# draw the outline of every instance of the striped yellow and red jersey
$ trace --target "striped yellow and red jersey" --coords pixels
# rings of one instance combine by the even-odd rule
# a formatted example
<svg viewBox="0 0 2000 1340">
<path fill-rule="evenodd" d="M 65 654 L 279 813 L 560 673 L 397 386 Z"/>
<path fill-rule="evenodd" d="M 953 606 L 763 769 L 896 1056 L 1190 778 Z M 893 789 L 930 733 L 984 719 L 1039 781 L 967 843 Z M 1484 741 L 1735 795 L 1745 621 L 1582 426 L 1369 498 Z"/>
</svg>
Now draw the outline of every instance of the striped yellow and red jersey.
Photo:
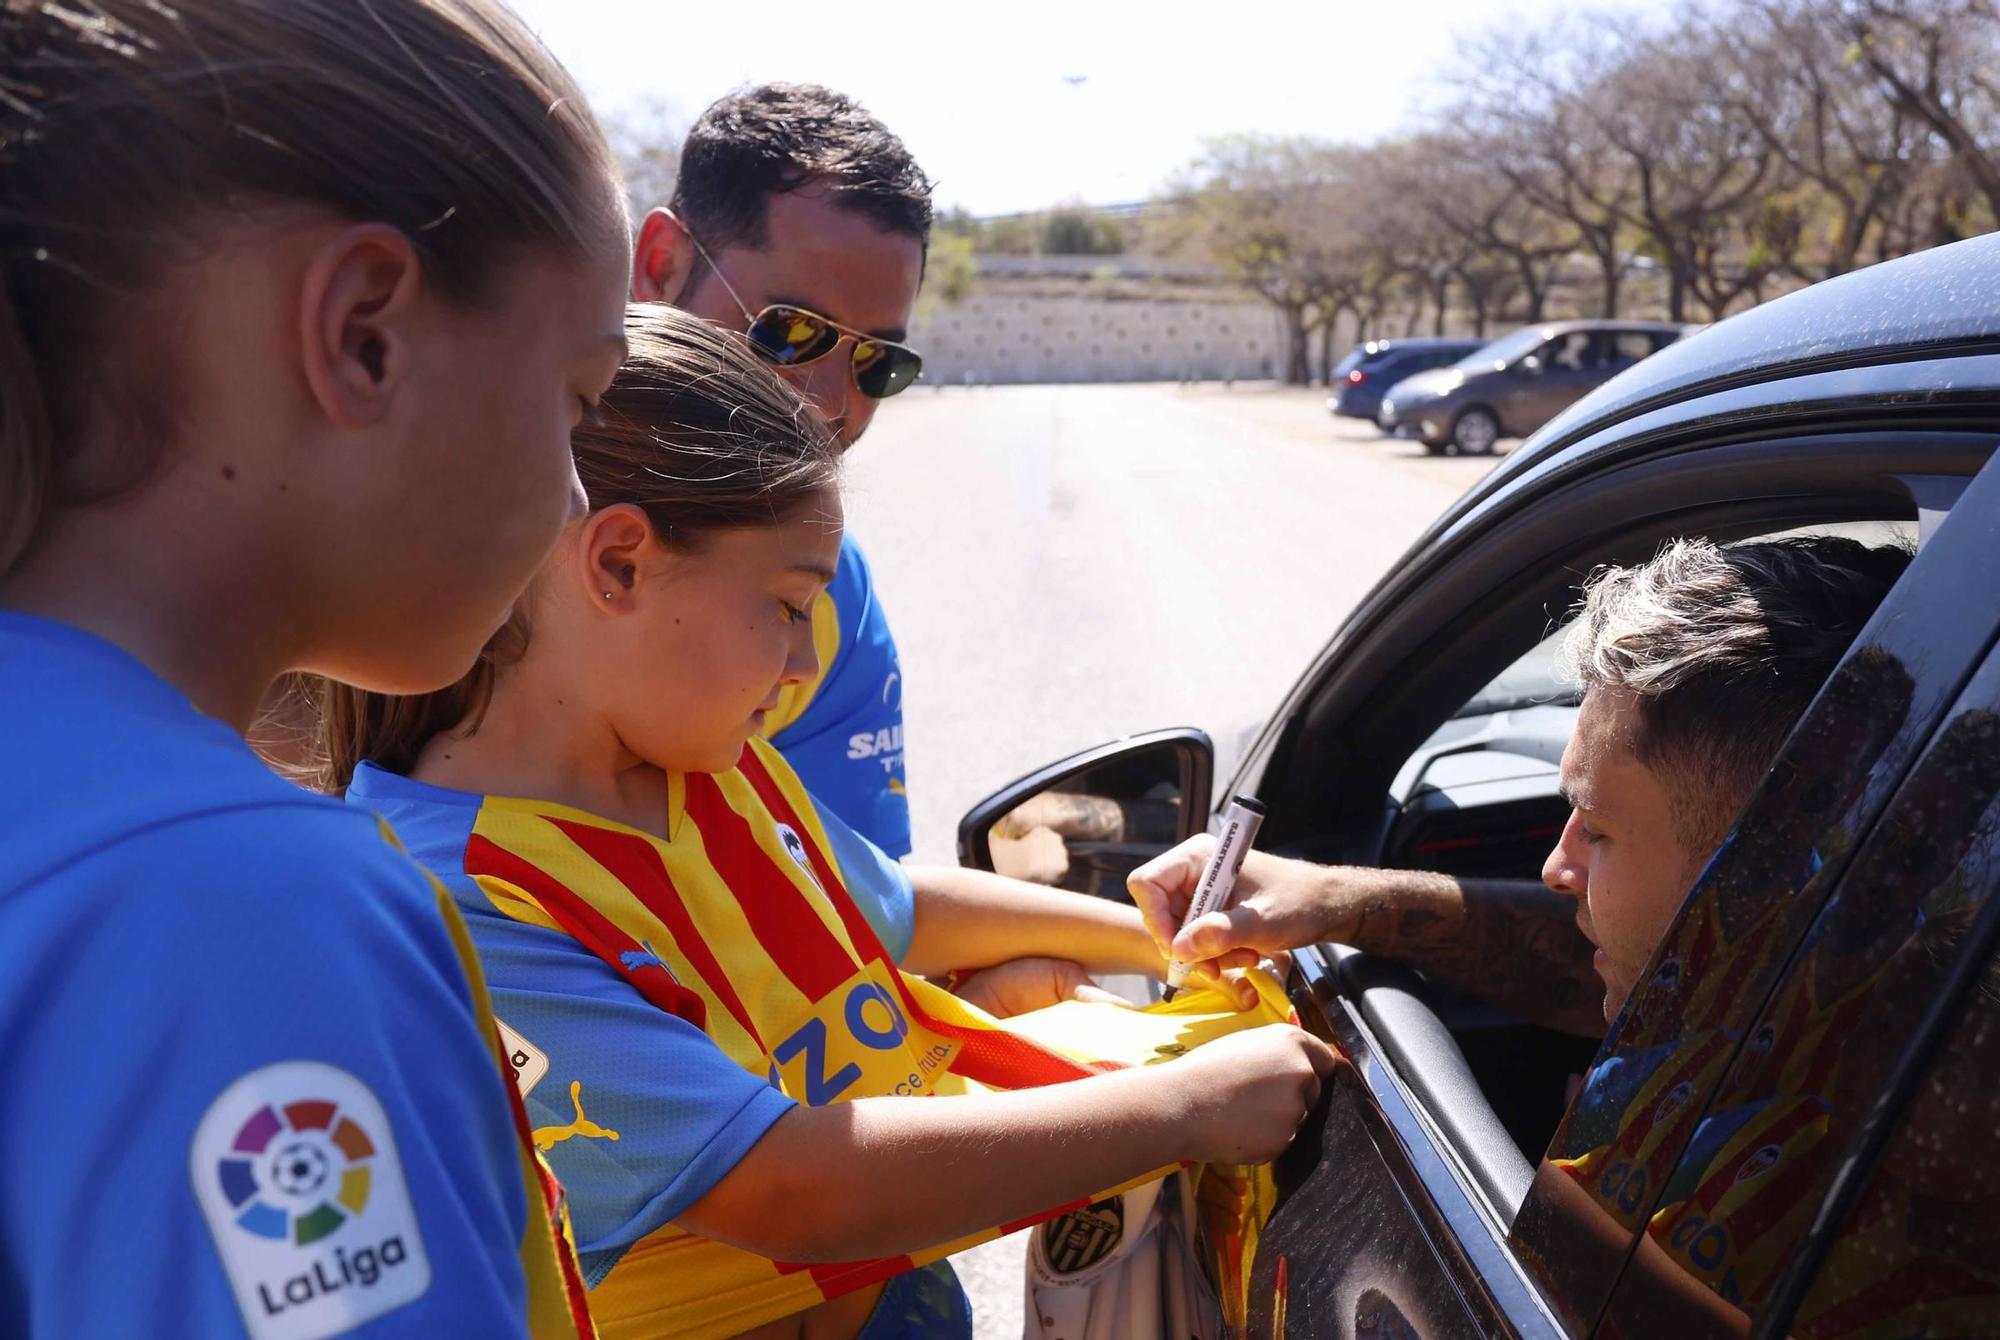
<svg viewBox="0 0 2000 1340">
<path fill-rule="evenodd" d="M 1176 1053 L 1220 1033 L 1282 1017 L 1286 1007 L 1274 988 L 1262 1008 L 1237 1015 L 1199 992 L 1149 1013 L 1071 1003 L 999 1023 L 934 985 L 901 972 L 866 912 L 894 899 L 877 887 L 852 895 L 850 880 L 885 881 L 884 858 L 814 803 L 774 748 L 754 740 L 730 773 L 674 775 L 660 833 L 647 832 L 551 803 L 455 793 L 366 770 L 349 798 L 380 809 L 456 894 L 481 951 L 538 1140 L 567 1191 L 599 1328 L 607 1336 L 726 1336 L 890 1277 L 1015 1225 L 905 1258 L 807 1266 L 777 1262 L 680 1231 L 672 1221 L 724 1177 L 773 1123 L 800 1103 L 815 1106 L 874 1095 L 933 1095 L 1054 1083 Z M 884 1191 L 884 1209 L 924 1191 L 917 1178 Z"/>
</svg>

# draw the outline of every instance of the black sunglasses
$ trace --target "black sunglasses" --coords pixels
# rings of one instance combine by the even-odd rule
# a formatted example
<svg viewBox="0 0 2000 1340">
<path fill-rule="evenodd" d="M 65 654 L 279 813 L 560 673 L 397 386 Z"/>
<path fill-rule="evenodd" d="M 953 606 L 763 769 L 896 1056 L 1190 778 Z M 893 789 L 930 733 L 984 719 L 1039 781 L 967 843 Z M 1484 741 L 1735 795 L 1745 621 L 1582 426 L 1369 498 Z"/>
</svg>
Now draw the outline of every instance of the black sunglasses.
<svg viewBox="0 0 2000 1340">
<path fill-rule="evenodd" d="M 896 395 L 916 381 L 922 370 L 922 358 L 914 349 L 841 324 L 811 310 L 791 304 L 772 304 L 753 314 L 692 231 L 687 236 L 743 314 L 747 324 L 745 333 L 756 353 L 775 366 L 784 368 L 806 366 L 834 352 L 844 340 L 853 339 L 852 367 L 855 384 L 862 393 L 877 400 Z"/>
<path fill-rule="evenodd" d="M 922 369 L 922 357 L 908 346 L 878 338 L 838 323 L 808 309 L 787 304 L 773 304 L 748 317 L 746 334 L 754 349 L 769 362 L 780 367 L 802 367 L 833 353 L 846 338 L 854 341 L 852 364 L 856 387 L 871 398 L 883 399 L 897 394 L 916 381 Z"/>
</svg>

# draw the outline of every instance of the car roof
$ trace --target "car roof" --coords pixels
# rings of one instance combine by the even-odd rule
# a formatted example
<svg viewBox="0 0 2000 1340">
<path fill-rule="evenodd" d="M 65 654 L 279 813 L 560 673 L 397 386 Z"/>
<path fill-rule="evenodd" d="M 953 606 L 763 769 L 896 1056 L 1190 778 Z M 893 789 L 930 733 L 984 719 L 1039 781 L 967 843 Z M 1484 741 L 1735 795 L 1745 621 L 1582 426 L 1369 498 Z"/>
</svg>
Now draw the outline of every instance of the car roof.
<svg viewBox="0 0 2000 1340">
<path fill-rule="evenodd" d="M 1732 387 L 1857 366 L 1913 359 L 2000 351 L 2000 234 L 1992 234 L 1906 256 L 1811 285 L 1700 330 L 1660 350 L 1590 393 L 1532 436 L 1475 486 L 1452 512 L 1461 515 L 1542 462 L 1628 419 Z"/>
<path fill-rule="evenodd" d="M 1681 333 L 1695 328 L 1686 323 L 1632 319 L 1571 319 L 1527 324 L 1519 329 L 1535 329 L 1548 337 L 1576 331 L 1593 331 L 1597 330 Z"/>
<path fill-rule="evenodd" d="M 1419 349 L 1429 347 L 1460 347 L 1475 348 L 1482 347 L 1491 341 L 1482 337 L 1394 337 L 1367 341 L 1363 347 L 1368 352 L 1381 353 L 1404 349 Z"/>
</svg>

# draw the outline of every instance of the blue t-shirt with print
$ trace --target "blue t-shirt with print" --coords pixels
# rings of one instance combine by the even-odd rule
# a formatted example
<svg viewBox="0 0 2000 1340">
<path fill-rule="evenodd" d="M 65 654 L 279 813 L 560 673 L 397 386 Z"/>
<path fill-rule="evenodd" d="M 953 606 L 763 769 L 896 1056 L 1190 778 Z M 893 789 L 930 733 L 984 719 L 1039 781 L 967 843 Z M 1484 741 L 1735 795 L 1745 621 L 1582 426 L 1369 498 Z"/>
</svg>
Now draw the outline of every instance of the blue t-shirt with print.
<svg viewBox="0 0 2000 1340">
<path fill-rule="evenodd" d="M 64 624 L 0 611 L 0 1020 L 11 1097 L 0 1109 L 0 1334 L 18 1340 L 122 1340 L 134 1336 L 526 1335 L 529 1320 L 521 1247 L 529 1207 L 510 1101 L 433 882 L 394 847 L 378 819 L 276 778 L 230 728 L 200 714 L 184 695 L 116 646 Z"/>
<path fill-rule="evenodd" d="M 816 683 L 801 687 L 808 696 L 802 710 L 791 704 L 792 718 L 769 736 L 820 805 L 891 856 L 902 857 L 911 851 L 911 821 L 905 779 L 901 672 L 896 644 L 864 554 L 851 537 L 844 537 L 834 580 L 823 597 L 831 616 L 815 611 L 816 642 L 822 643 L 823 671 Z"/>
</svg>

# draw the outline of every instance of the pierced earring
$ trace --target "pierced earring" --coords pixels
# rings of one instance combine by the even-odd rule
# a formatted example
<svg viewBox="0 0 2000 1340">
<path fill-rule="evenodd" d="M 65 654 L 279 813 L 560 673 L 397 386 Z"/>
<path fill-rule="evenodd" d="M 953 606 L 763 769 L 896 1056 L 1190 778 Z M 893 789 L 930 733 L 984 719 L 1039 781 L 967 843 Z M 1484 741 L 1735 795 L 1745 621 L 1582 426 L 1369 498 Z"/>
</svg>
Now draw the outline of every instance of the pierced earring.
<svg viewBox="0 0 2000 1340">
<path fill-rule="evenodd" d="M 603 595 L 605 599 L 609 600 L 613 598 L 613 593 L 609 591 L 604 591 Z"/>
</svg>

